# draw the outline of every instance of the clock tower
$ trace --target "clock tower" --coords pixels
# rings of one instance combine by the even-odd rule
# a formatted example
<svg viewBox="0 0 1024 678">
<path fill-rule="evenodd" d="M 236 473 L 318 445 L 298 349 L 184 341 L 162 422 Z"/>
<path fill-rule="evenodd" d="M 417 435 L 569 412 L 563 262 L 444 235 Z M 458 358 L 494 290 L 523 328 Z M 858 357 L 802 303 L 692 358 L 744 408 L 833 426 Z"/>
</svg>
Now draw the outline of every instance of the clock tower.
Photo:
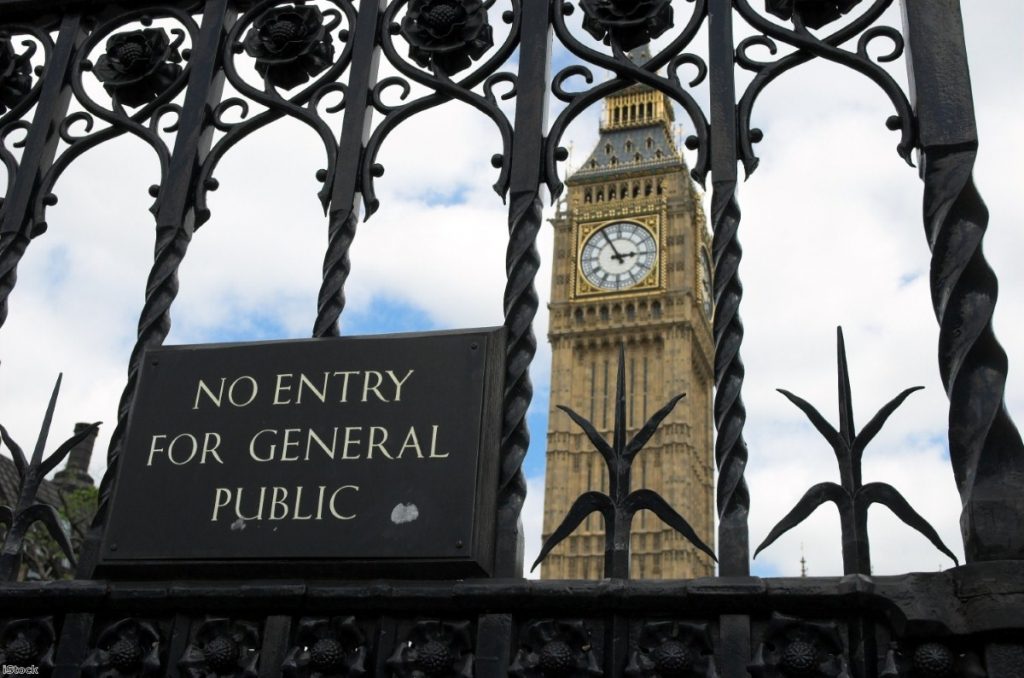
<svg viewBox="0 0 1024 678">
<path fill-rule="evenodd" d="M 633 462 L 632 489 L 652 488 L 689 521 L 702 540 L 713 544 L 713 456 L 712 427 L 713 349 L 711 318 L 710 240 L 698 194 L 672 133 L 674 111 L 667 96 L 645 85 L 635 85 L 605 99 L 599 141 L 587 160 L 567 181 L 567 196 L 552 221 L 555 232 L 549 339 L 553 347 L 544 518 L 544 539 L 559 525 L 577 497 L 590 489 L 608 492 L 607 466 L 583 433 L 556 405 L 568 406 L 593 423 L 606 439 L 610 439 L 614 422 L 614 396 L 619 345 L 625 345 L 627 440 L 675 394 L 687 394 Z M 713 574 L 713 562 L 646 509 L 632 518 L 631 569 L 632 578 L 689 578 Z M 542 563 L 542 578 L 602 578 L 604 557 L 604 522 L 595 512 Z"/>
</svg>

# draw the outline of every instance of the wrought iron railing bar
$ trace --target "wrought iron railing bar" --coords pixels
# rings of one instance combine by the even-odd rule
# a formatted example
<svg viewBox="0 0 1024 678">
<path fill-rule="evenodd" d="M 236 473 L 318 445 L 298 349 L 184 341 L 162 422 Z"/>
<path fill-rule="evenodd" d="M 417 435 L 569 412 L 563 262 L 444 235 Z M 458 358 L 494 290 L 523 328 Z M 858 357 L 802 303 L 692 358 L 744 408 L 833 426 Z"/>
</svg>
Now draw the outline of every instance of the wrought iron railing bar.
<svg viewBox="0 0 1024 678">
<path fill-rule="evenodd" d="M 58 128 L 69 107 L 72 90 L 66 77 L 75 54 L 85 37 L 80 14 L 67 14 L 62 17 L 56 42 L 42 76 L 43 80 L 31 125 L 28 130 L 19 167 L 10 190 L 4 201 L 3 220 L 0 226 L 0 328 L 5 323 L 8 313 L 8 299 L 17 281 L 17 267 L 31 239 L 39 234 L 32 220 L 33 210 L 41 179 L 53 162 L 60 139 Z"/>
<path fill-rule="evenodd" d="M 349 39 L 353 41 L 353 52 L 338 154 L 333 179 L 328 229 L 328 242 L 323 265 L 323 279 L 318 298 L 318 311 L 313 330 L 313 337 L 337 336 L 339 332 L 338 322 L 345 305 L 344 286 L 351 269 L 349 251 L 355 236 L 363 190 L 360 178 L 365 146 L 369 136 L 371 94 L 377 80 L 379 19 L 384 7 L 384 0 L 363 0 L 359 5 L 356 23 Z"/>
<path fill-rule="evenodd" d="M 717 433 L 715 455 L 718 473 L 716 498 L 718 511 L 718 568 L 720 576 L 749 576 L 749 497 L 744 476 L 748 449 L 742 437 L 745 415 L 741 397 L 743 366 L 738 353 L 743 329 L 736 314 L 742 290 L 736 269 L 741 251 L 736 239 L 739 211 L 736 194 L 738 178 L 737 107 L 735 90 L 733 17 L 732 0 L 708 0 L 710 152 L 712 198 L 713 262 L 712 280 L 715 303 L 713 334 L 715 345 L 715 382 L 714 419 Z M 750 616 L 741 614 L 726 614 L 719 617 L 718 670 L 721 678 L 746 678 L 751 654 Z M 718 266 L 720 261 L 725 262 L 720 275 Z"/>
<path fill-rule="evenodd" d="M 719 521 L 718 535 L 719 573 L 725 576 L 745 576 L 749 574 L 749 543 L 748 530 L 749 496 L 744 475 L 748 451 L 743 436 L 745 410 L 741 397 L 744 368 L 738 352 L 744 332 L 737 312 L 743 290 L 737 274 L 742 251 L 736 237 L 740 214 L 736 195 L 738 176 L 737 114 L 734 75 L 734 41 L 732 27 L 732 2 L 728 0 L 712 0 L 709 4 L 709 40 L 712 188 L 713 280 L 715 307 L 713 330 L 715 345 L 715 423 L 717 432 L 715 454 L 718 471 L 717 497 Z"/>
<path fill-rule="evenodd" d="M 208 113 L 215 109 L 223 89 L 224 74 L 219 65 L 221 46 L 227 28 L 236 16 L 236 10 L 229 8 L 229 0 L 207 0 L 190 65 L 191 70 L 166 178 L 162 177 L 156 222 L 156 239 L 153 264 L 148 277 L 138 329 L 138 336 L 129 361 L 127 381 L 118 407 L 118 420 L 108 448 L 108 465 L 99 487 L 99 503 L 79 565 L 79 576 L 91 578 L 99 555 L 99 549 L 124 438 L 127 417 L 136 387 L 143 354 L 146 349 L 162 345 L 170 330 L 170 308 L 178 292 L 178 271 L 192 237 L 196 222 L 194 198 L 191 190 L 198 172 L 201 158 L 210 150 L 213 129 Z"/>
<path fill-rule="evenodd" d="M 522 577 L 522 525 L 520 516 L 526 494 L 526 481 L 521 467 L 530 443 L 526 415 L 534 392 L 528 371 L 537 347 L 532 325 L 539 303 L 534 283 L 540 264 L 536 241 L 542 223 L 545 139 L 552 36 L 548 3 L 524 2 L 522 6 L 521 35 L 515 118 L 511 155 L 509 212 L 509 240 L 506 258 L 507 280 L 503 303 L 507 335 L 498 499 L 495 575 L 502 577 Z"/>
<path fill-rule="evenodd" d="M 1008 357 L 994 335 L 991 322 L 997 295 L 997 281 L 982 252 L 982 240 L 988 225 L 988 212 L 972 180 L 978 142 L 959 0 L 902 0 L 912 98 L 918 125 L 921 172 L 924 183 L 923 207 L 925 232 L 932 255 L 930 280 L 933 304 L 939 325 L 939 369 L 949 400 L 949 452 L 962 503 L 961 526 L 967 562 L 998 560 L 1024 560 L 1024 533 L 1018 525 L 1024 510 L 1024 443 L 1004 404 Z"/>
</svg>

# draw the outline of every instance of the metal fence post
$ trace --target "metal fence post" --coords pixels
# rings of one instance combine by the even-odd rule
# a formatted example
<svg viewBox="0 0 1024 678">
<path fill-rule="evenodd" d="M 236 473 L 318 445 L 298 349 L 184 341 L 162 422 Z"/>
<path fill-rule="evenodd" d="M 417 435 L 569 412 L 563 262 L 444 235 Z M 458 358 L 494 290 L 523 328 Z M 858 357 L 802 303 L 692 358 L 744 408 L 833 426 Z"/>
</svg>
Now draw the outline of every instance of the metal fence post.
<svg viewBox="0 0 1024 678">
<path fill-rule="evenodd" d="M 904 30 L 908 45 L 908 66 L 912 100 L 918 123 L 921 174 L 925 184 L 923 206 L 925 232 L 931 252 L 931 293 L 939 327 L 939 368 L 949 401 L 949 452 L 962 502 L 961 527 L 967 561 L 1024 560 L 1024 534 L 1019 525 L 1024 512 L 1024 443 L 1004 404 L 1007 356 L 993 333 L 991 321 L 997 294 L 997 281 L 982 252 L 982 240 L 988 225 L 988 212 L 973 182 L 972 174 L 978 143 L 959 0 L 903 0 Z"/>
<path fill-rule="evenodd" d="M 551 42 L 550 3 L 527 0 L 522 7 L 520 57 L 511 163 L 509 218 L 509 240 L 506 259 L 507 282 L 504 295 L 505 325 L 507 329 L 506 367 L 498 506 L 495 577 L 522 577 L 522 529 L 520 515 L 526 494 L 526 483 L 521 467 L 530 444 L 526 416 L 534 392 L 528 371 L 537 349 L 532 325 L 539 303 L 534 283 L 541 262 L 535 243 L 542 221 L 542 186 Z"/>
</svg>

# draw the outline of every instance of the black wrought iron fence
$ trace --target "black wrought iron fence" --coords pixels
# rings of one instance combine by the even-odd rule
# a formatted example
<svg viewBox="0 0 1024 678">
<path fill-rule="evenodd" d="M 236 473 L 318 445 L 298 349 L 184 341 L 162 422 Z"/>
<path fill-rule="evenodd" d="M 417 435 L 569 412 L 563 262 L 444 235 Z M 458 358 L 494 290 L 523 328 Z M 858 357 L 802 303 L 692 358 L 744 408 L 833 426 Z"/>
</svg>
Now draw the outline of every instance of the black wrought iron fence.
<svg viewBox="0 0 1024 678">
<path fill-rule="evenodd" d="M 40 667 L 57 675 L 240 675 L 585 676 L 1024 676 L 1024 530 L 1024 445 L 1003 404 L 1007 360 L 990 327 L 997 285 L 980 249 L 988 216 L 971 178 L 977 141 L 958 0 L 902 0 L 903 30 L 879 22 L 894 0 L 768 0 L 763 11 L 746 0 L 551 0 L 515 0 L 499 15 L 492 0 L 177 1 L 122 3 L 93 0 L 0 0 L 0 157 L 8 180 L 0 213 L 0 325 L 16 288 L 18 264 L 44 232 L 65 171 L 87 152 L 119 136 L 134 135 L 159 159 L 160 181 L 151 188 L 156 245 L 95 519 L 73 582 L 0 586 L 0 664 Z M 239 142 L 286 117 L 311 128 L 323 144 L 327 166 L 317 174 L 328 234 L 313 337 L 337 336 L 358 221 L 377 211 L 378 152 L 386 137 L 410 117 L 454 99 L 472 106 L 492 120 L 501 151 L 493 156 L 494 190 L 509 203 L 504 309 L 507 338 L 494 579 L 462 582 L 124 582 L 93 578 L 143 351 L 167 338 L 180 267 L 195 232 L 211 217 L 206 195 L 218 188 L 217 166 Z M 961 522 L 967 565 L 944 573 L 871 578 L 863 520 L 868 503 L 880 501 L 932 539 L 934 532 L 890 487 L 860 483 L 859 454 L 896 403 L 857 435 L 845 409 L 837 432 L 806 402 L 787 393 L 836 448 L 844 486 L 816 486 L 767 539 L 766 544 L 823 501 L 836 501 L 843 517 L 845 577 L 814 580 L 750 578 L 744 424 L 738 182 L 737 164 L 754 174 L 761 132 L 750 125 L 759 94 L 780 75 L 815 60 L 858 72 L 876 83 L 891 102 L 898 157 L 920 164 L 941 376 L 949 397 L 949 453 L 964 509 Z M 711 183 L 714 274 L 715 402 L 719 578 L 681 582 L 525 582 L 522 575 L 520 514 L 526 491 L 521 466 L 530 440 L 524 419 L 533 394 L 528 370 L 537 348 L 533 330 L 544 189 L 558 197 L 565 129 L 584 109 L 635 82 L 654 87 L 678 103 L 688 120 L 693 179 Z M 41 517 L 28 495 L 10 515 L 3 559 L 17 560 L 23 521 Z M 655 499 L 628 501 L 628 462 L 623 495 L 608 500 L 610 523 Z M 51 462 L 41 446 L 31 460 L 16 456 L 27 488 Z M 878 61 L 906 60 L 911 91 L 904 91 Z M 671 39 L 641 65 L 626 52 L 666 34 Z M 553 40 L 576 58 L 552 74 Z M 793 48 L 774 60 L 756 60 L 751 48 Z M 627 448 L 594 440 L 612 465 Z M 574 35 L 570 20 L 609 48 L 598 49 Z M 621 575 L 622 548 L 612 548 L 609 575 Z M 749 85 L 737 92 L 735 67 L 754 73 Z M 710 105 L 702 108 L 692 90 L 707 81 Z M 736 40 L 732 24 L 740 19 L 755 36 Z M 552 97 L 566 104 L 550 122 L 545 115 Z M 868 50 L 880 38 L 892 47 L 879 58 Z M 378 79 L 381 59 L 397 74 Z M 255 69 L 258 86 L 239 71 Z M 340 113 L 340 129 L 326 121 Z"/>
</svg>

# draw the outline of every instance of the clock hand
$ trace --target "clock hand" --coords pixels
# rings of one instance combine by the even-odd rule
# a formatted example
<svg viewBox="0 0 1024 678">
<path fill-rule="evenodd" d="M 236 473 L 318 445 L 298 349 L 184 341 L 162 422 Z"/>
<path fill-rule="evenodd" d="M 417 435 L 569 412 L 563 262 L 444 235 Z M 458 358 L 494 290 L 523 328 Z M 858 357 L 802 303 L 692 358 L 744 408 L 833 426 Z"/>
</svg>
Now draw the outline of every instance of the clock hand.
<svg viewBox="0 0 1024 678">
<path fill-rule="evenodd" d="M 601 232 L 604 237 L 610 246 L 613 252 L 613 256 L 619 263 L 623 263 L 624 259 L 623 255 L 619 253 L 610 237 L 608 235 L 606 230 L 602 228 Z"/>
</svg>

